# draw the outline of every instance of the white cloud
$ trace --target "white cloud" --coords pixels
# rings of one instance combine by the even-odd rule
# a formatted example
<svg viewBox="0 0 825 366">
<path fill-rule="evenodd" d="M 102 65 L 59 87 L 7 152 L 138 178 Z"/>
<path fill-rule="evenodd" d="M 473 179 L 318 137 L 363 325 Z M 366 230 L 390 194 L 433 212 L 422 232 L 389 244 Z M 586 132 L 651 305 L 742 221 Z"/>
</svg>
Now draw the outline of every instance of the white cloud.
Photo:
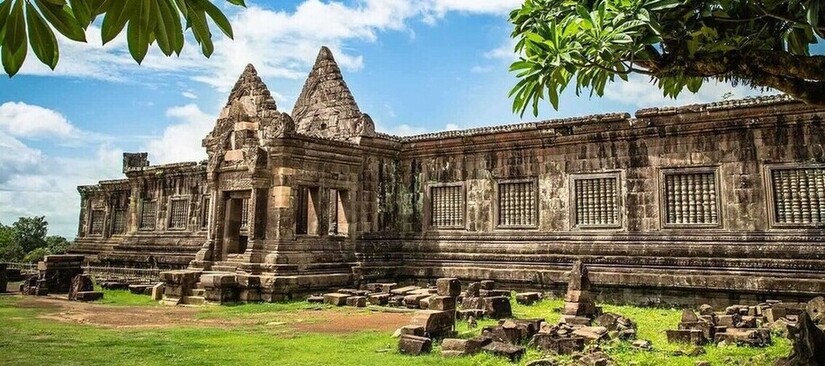
<svg viewBox="0 0 825 366">
<path fill-rule="evenodd" d="M 458 130 L 460 129 L 459 125 L 454 123 L 448 123 L 445 127 L 445 131 L 449 131 Z"/>
<path fill-rule="evenodd" d="M 73 138 L 79 136 L 79 131 L 61 114 L 52 110 L 38 106 L 27 104 L 23 102 L 6 102 L 0 106 L 0 129 L 13 136 L 26 138 L 45 137 Z"/>
<path fill-rule="evenodd" d="M 488 59 L 501 60 L 510 62 L 515 61 L 518 57 L 514 50 L 516 43 L 516 39 L 508 38 L 505 42 L 498 47 L 494 49 L 485 52 L 483 56 Z"/>
<path fill-rule="evenodd" d="M 131 59 L 126 46 L 125 32 L 105 46 L 101 46 L 100 27 L 90 26 L 87 33 L 88 44 L 60 40 L 61 59 L 54 72 L 32 58 L 21 70 L 21 74 L 76 77 L 129 82 L 150 82 L 167 75 L 177 75 L 208 84 L 224 92 L 230 88 L 247 63 L 253 63 L 263 78 L 304 79 L 321 45 L 327 45 L 332 49 L 341 67 L 349 71 L 357 71 L 364 67 L 364 56 L 354 54 L 347 46 L 348 42 L 358 41 L 375 42 L 382 31 L 411 31 L 406 23 L 416 19 L 435 22 L 449 12 L 504 15 L 520 4 L 519 0 L 426 0 L 422 1 L 394 0 L 364 0 L 349 4 L 333 1 L 305 0 L 292 11 L 278 11 L 254 5 L 244 8 L 229 7 L 228 11 L 236 38 L 232 41 L 215 31 L 215 52 L 209 60 L 203 57 L 197 44 L 189 35 L 181 56 L 165 57 L 153 46 L 140 67 Z"/>
<path fill-rule="evenodd" d="M 473 73 L 481 74 L 485 73 L 488 73 L 493 70 L 493 66 L 483 66 L 477 65 L 472 67 L 470 70 Z"/>
<path fill-rule="evenodd" d="M 0 178 L 0 221 L 6 224 L 16 221 L 18 217 L 45 215 L 50 223 L 50 232 L 71 237 L 76 229 L 79 198 L 76 187 L 83 184 L 93 184 L 99 180 L 119 177 L 122 154 L 121 150 L 96 137 L 100 136 L 77 129 L 59 112 L 38 106 L 17 102 L 9 102 L 0 106 Z M 81 148 L 90 152 L 89 158 L 74 158 L 63 155 L 63 151 L 50 154 L 30 146 L 26 142 L 44 137 L 83 141 L 80 145 L 63 145 L 68 151 Z"/>
<path fill-rule="evenodd" d="M 181 93 L 182 96 L 189 99 L 198 99 L 198 96 L 192 92 L 190 91 L 185 91 Z"/>
<path fill-rule="evenodd" d="M 159 138 L 148 141 L 145 148 L 150 154 L 150 161 L 154 164 L 202 160 L 206 158 L 205 150 L 201 145 L 201 140 L 213 129 L 216 117 L 202 111 L 194 104 L 187 105 L 170 108 L 166 112 L 166 116 L 178 122 L 167 127 Z"/>
<path fill-rule="evenodd" d="M 631 75 L 626 83 L 618 78 L 616 82 L 607 84 L 605 89 L 604 98 L 639 108 L 668 105 L 682 105 L 704 103 L 719 101 L 724 97 L 736 99 L 763 94 L 774 94 L 770 91 L 762 92 L 742 85 L 735 87 L 727 83 L 711 81 L 705 83 L 701 89 L 695 94 L 685 89 L 676 100 L 664 96 L 661 90 L 644 75 Z"/>
</svg>

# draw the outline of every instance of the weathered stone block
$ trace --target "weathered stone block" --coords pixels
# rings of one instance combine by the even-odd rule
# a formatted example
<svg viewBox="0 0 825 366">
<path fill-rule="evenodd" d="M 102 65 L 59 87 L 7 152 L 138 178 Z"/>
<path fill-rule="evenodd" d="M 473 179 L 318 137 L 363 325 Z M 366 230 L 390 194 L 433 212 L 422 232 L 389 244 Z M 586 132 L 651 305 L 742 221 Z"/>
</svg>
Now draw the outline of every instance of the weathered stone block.
<svg viewBox="0 0 825 366">
<path fill-rule="evenodd" d="M 410 335 L 402 335 L 399 339 L 398 348 L 399 352 L 403 354 L 410 355 L 419 355 L 431 352 L 432 346 L 432 340 L 429 338 Z"/>
<path fill-rule="evenodd" d="M 481 348 L 485 351 L 497 356 L 505 357 L 512 362 L 517 362 L 523 357 L 525 352 L 525 348 L 523 347 L 501 342 L 495 342 L 495 341 Z"/>
<path fill-rule="evenodd" d="M 702 331 L 693 329 L 688 329 L 686 330 L 667 330 L 666 333 L 667 339 L 669 343 L 683 343 L 695 345 L 700 346 L 706 344 L 706 339 L 704 336 Z"/>
<path fill-rule="evenodd" d="M 132 294 L 141 295 L 145 294 L 147 288 L 151 288 L 153 286 L 151 285 L 129 285 L 129 290 Z"/>
<path fill-rule="evenodd" d="M 483 338 L 465 339 L 447 338 L 442 341 L 441 347 L 443 356 L 463 356 L 472 355 L 480 352 L 482 347 L 486 345 Z"/>
<path fill-rule="evenodd" d="M 405 295 L 416 290 L 420 290 L 420 287 L 416 286 L 404 286 L 406 287 L 397 288 L 390 290 L 390 293 L 394 295 Z"/>
<path fill-rule="evenodd" d="M 433 338 L 439 338 L 448 335 L 454 329 L 454 318 L 452 313 L 450 312 L 434 310 L 421 310 L 414 313 L 414 314 L 410 324 L 424 327 L 426 335 Z"/>
<path fill-rule="evenodd" d="M 592 321 L 590 318 L 586 317 L 567 315 L 561 315 L 560 322 L 572 325 L 590 326 Z"/>
<path fill-rule="evenodd" d="M 529 347 L 534 347 L 545 352 L 551 352 L 560 355 L 570 355 L 583 350 L 585 345 L 585 340 L 581 337 L 563 337 L 553 334 L 540 333 L 533 336 L 529 343 Z"/>
<path fill-rule="evenodd" d="M 454 311 L 456 308 L 456 298 L 448 296 L 432 296 L 429 301 L 429 309 L 435 310 L 450 311 Z"/>
<path fill-rule="evenodd" d="M 368 302 L 373 305 L 385 306 L 389 303 L 390 297 L 391 295 L 387 293 L 381 293 L 377 294 L 372 294 L 368 296 Z"/>
<path fill-rule="evenodd" d="M 77 300 L 78 293 L 83 292 L 88 292 L 94 290 L 94 285 L 90 276 L 88 275 L 82 274 L 76 276 L 72 281 L 70 290 L 68 296 L 68 300 Z"/>
<path fill-rule="evenodd" d="M 347 298 L 346 299 L 346 303 L 348 306 L 359 307 L 366 307 L 367 303 L 367 298 L 363 296 L 352 296 Z"/>
<path fill-rule="evenodd" d="M 200 276 L 200 283 L 202 287 L 207 288 L 228 287 L 232 287 L 237 285 L 236 275 L 232 274 L 205 274 Z"/>
<path fill-rule="evenodd" d="M 461 283 L 458 279 L 454 278 L 440 278 L 436 280 L 437 293 L 439 296 L 458 297 L 461 293 Z"/>
<path fill-rule="evenodd" d="M 771 340 L 770 329 L 765 328 L 759 329 L 749 329 L 729 328 L 725 333 L 717 333 L 714 340 L 717 342 L 725 342 L 731 344 L 745 345 L 755 347 L 764 347 L 771 344 Z"/>
<path fill-rule="evenodd" d="M 426 332 L 424 327 L 423 326 L 415 325 L 405 325 L 399 329 L 399 335 L 409 335 L 418 336 L 422 337 L 426 335 Z"/>
<path fill-rule="evenodd" d="M 410 295 L 406 295 L 404 298 L 404 305 L 409 308 L 419 308 L 420 306 L 420 301 L 423 299 L 430 297 L 432 295 L 426 294 L 414 294 Z"/>
<path fill-rule="evenodd" d="M 483 298 L 483 303 L 485 312 L 487 316 L 496 319 L 500 319 L 505 318 L 512 317 L 512 311 L 509 298 L 501 296 L 491 297 Z"/>
<path fill-rule="evenodd" d="M 105 295 L 101 292 L 93 291 L 80 291 L 82 292 L 77 292 L 75 299 L 75 300 L 80 301 L 86 302 L 95 301 L 102 299 Z"/>
<path fill-rule="evenodd" d="M 763 309 L 763 314 L 765 317 L 767 322 L 775 322 L 781 318 L 784 318 L 786 315 L 785 308 L 781 307 L 772 307 Z"/>
<path fill-rule="evenodd" d="M 337 306 L 341 306 L 346 305 L 347 297 L 348 299 L 351 295 L 339 293 L 328 293 L 324 295 L 324 299 L 326 303 L 332 305 Z"/>
<path fill-rule="evenodd" d="M 155 301 L 159 301 L 163 299 L 165 287 L 165 283 L 156 283 L 152 288 L 151 298 Z"/>
<path fill-rule="evenodd" d="M 541 297 L 541 294 L 537 292 L 524 292 L 522 293 L 516 293 L 516 299 L 517 303 L 524 305 L 531 305 L 534 303 L 539 301 Z"/>
<path fill-rule="evenodd" d="M 573 331 L 573 335 L 584 339 L 586 343 L 596 343 L 606 339 L 608 331 L 606 327 L 581 327 L 577 328 Z"/>
<path fill-rule="evenodd" d="M 487 290 L 494 290 L 495 284 L 496 283 L 492 280 L 483 280 L 479 282 L 480 289 Z"/>
</svg>

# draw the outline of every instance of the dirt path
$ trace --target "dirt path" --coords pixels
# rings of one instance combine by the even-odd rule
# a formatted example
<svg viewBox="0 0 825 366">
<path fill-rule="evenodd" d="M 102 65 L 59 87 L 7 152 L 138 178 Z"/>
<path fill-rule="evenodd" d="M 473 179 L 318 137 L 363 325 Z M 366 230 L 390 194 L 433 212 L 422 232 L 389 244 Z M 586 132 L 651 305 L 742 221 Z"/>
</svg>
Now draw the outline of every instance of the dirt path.
<svg viewBox="0 0 825 366">
<path fill-rule="evenodd" d="M 304 332 L 327 333 L 347 333 L 365 330 L 374 330 L 391 332 L 409 322 L 410 314 L 383 313 L 358 310 L 312 310 L 252 313 L 237 317 L 223 316 L 198 317 L 203 308 L 196 307 L 150 306 L 115 306 L 76 302 L 47 297 L 33 297 L 27 296 L 16 304 L 20 307 L 44 310 L 39 318 L 69 323 L 82 324 L 114 328 L 165 328 L 181 326 L 231 328 L 256 326 L 273 327 L 288 327 Z"/>
</svg>

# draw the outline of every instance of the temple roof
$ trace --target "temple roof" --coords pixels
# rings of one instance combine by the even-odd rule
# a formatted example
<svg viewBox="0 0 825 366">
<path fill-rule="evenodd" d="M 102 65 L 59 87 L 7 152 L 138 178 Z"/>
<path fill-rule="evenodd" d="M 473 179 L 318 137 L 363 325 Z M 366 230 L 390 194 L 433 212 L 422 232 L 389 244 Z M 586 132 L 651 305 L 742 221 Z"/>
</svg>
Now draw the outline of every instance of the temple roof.
<svg viewBox="0 0 825 366">
<path fill-rule="evenodd" d="M 252 64 L 248 64 L 245 68 L 232 90 L 227 101 L 227 105 L 239 100 L 245 96 L 255 97 L 255 100 L 259 106 L 268 109 L 277 109 L 276 103 L 266 85 L 258 75 L 256 69 Z"/>
<path fill-rule="evenodd" d="M 358 130 L 359 122 L 363 116 L 342 75 L 341 71 L 330 50 L 326 47 L 322 47 L 317 57 L 314 65 L 295 104 L 292 115 L 299 133 L 321 137 L 347 139 L 360 135 Z"/>
</svg>

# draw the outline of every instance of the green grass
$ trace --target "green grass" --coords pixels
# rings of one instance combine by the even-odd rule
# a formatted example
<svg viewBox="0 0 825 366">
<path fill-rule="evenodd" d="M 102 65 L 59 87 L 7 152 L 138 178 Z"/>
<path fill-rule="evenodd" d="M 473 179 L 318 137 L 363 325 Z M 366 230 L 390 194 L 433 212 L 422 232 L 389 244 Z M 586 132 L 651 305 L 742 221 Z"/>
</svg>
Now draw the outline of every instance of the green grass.
<svg viewBox="0 0 825 366">
<path fill-rule="evenodd" d="M 104 304 L 118 306 L 159 306 L 158 302 L 152 300 L 150 296 L 132 294 L 129 290 L 108 290 L 96 285 L 95 287 L 95 291 L 101 291 L 105 294 L 103 299 L 95 302 L 97 304 Z"/>
<path fill-rule="evenodd" d="M 417 357 L 401 356 L 395 349 L 397 341 L 386 332 L 366 331 L 337 335 L 295 331 L 287 325 L 274 326 L 266 321 L 225 328 L 215 327 L 188 327 L 149 329 L 111 329 L 88 325 L 72 324 L 37 318 L 38 314 L 51 311 L 18 306 L 22 298 L 15 296 L 1 296 L 0 304 L 0 364 L 27 365 L 55 364 L 68 365 L 152 365 L 175 364 L 217 365 L 234 364 L 338 365 L 508 365 L 505 360 L 484 354 L 460 358 L 441 358 L 437 345 L 432 355 Z M 692 366 L 699 360 L 709 361 L 714 365 L 771 365 L 774 360 L 789 353 L 791 344 L 785 339 L 774 337 L 774 345 L 768 348 L 726 347 L 706 346 L 707 354 L 697 357 L 671 356 L 677 350 L 688 351 L 690 346 L 667 344 L 663 330 L 675 328 L 681 312 L 675 309 L 658 309 L 605 305 L 603 310 L 626 315 L 639 324 L 639 338 L 652 341 L 654 351 L 646 352 L 632 350 L 627 342 L 608 343 L 602 347 L 621 365 Z M 350 311 L 354 310 L 307 304 L 302 302 L 199 307 L 196 317 L 200 319 L 236 319 L 240 318 L 287 319 L 301 311 L 316 310 L 320 314 L 327 311 Z M 560 300 L 545 300 L 533 306 L 512 305 L 515 316 L 523 318 L 543 318 L 554 323 L 559 319 Z M 104 303 L 109 305 L 158 306 L 146 296 L 133 295 L 127 291 L 106 291 Z M 476 329 L 468 329 L 466 322 L 459 322 L 457 329 L 461 337 L 470 337 L 478 334 L 481 327 L 496 322 L 484 319 Z M 542 357 L 538 351 L 530 350 L 524 362 Z"/>
</svg>

